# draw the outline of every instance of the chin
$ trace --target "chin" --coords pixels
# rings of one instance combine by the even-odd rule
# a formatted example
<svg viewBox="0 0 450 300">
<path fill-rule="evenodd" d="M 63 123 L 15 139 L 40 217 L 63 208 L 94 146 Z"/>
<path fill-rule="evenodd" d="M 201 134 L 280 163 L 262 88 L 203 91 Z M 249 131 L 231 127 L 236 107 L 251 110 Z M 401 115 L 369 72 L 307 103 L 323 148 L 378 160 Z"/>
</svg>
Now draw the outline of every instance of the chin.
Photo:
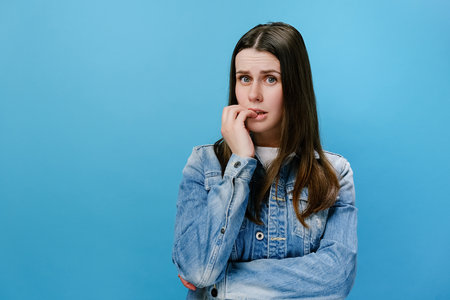
<svg viewBox="0 0 450 300">
<path fill-rule="evenodd" d="M 256 133 L 262 133 L 266 132 L 269 128 L 267 128 L 264 126 L 247 126 L 247 128 L 251 131 L 249 132 Z"/>
</svg>

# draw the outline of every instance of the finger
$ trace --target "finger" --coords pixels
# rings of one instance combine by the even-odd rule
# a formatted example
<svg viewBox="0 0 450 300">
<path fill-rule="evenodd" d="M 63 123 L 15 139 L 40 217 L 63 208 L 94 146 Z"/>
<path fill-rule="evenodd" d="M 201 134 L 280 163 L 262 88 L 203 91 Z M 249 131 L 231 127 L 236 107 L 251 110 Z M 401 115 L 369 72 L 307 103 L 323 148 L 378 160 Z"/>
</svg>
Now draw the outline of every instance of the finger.
<svg viewBox="0 0 450 300">
<path fill-rule="evenodd" d="M 182 283 L 185 287 L 194 291 L 196 290 L 196 287 L 192 284 L 185 280 L 179 275 L 178 276 L 180 279 Z"/>
<path fill-rule="evenodd" d="M 223 120 L 223 124 L 232 124 L 236 119 L 238 114 L 242 111 L 246 110 L 247 109 L 239 105 L 232 105 L 230 106 L 229 106 L 224 109 Z"/>
<path fill-rule="evenodd" d="M 185 287 L 193 291 L 197 290 L 196 289 L 196 287 L 190 283 L 185 281 L 184 283 L 183 283 Z"/>
<path fill-rule="evenodd" d="M 245 120 L 248 118 L 255 118 L 257 117 L 257 113 L 253 111 L 249 110 L 245 110 L 245 111 L 240 112 L 236 119 L 237 123 L 242 124 L 245 126 Z"/>
<path fill-rule="evenodd" d="M 223 116 L 223 124 L 227 125 L 232 123 L 236 118 L 237 114 L 243 109 L 238 106 L 239 105 L 232 105 L 234 106 L 229 106 L 225 108 Z"/>
</svg>

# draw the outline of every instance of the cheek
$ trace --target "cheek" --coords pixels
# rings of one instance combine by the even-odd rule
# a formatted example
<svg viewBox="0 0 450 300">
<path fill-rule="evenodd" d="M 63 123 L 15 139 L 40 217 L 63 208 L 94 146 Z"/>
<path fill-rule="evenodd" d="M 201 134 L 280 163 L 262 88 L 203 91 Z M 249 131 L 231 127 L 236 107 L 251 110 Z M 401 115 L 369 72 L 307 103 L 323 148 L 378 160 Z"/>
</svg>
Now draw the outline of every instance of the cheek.
<svg viewBox="0 0 450 300">
<path fill-rule="evenodd" d="M 244 89 L 241 88 L 237 86 L 235 88 L 235 94 L 239 105 L 240 104 L 241 104 L 245 98 Z"/>
<path fill-rule="evenodd" d="M 279 115 L 281 115 L 283 110 L 283 96 L 281 91 L 273 91 L 270 96 L 271 102 L 271 109 L 276 112 L 278 112 Z"/>
<path fill-rule="evenodd" d="M 277 99 L 278 106 L 280 113 L 281 115 L 283 111 L 283 93 L 281 87 L 278 92 Z"/>
</svg>

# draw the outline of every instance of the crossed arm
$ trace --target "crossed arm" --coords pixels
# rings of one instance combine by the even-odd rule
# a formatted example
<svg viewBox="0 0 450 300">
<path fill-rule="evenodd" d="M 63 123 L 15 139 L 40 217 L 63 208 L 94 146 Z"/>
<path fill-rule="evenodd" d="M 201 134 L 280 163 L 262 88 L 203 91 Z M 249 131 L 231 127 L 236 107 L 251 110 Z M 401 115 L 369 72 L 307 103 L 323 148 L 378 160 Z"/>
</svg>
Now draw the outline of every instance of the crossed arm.
<svg viewBox="0 0 450 300">
<path fill-rule="evenodd" d="M 261 298 L 343 299 L 347 296 L 353 284 L 356 272 L 357 236 L 356 232 L 357 220 L 353 179 L 353 173 L 348 162 L 342 161 L 340 173 L 340 191 L 336 203 L 330 209 L 323 237 L 317 251 L 301 257 L 278 259 L 260 259 L 247 262 L 228 262 L 230 253 L 244 216 L 248 195 L 248 181 L 254 169 L 252 159 L 233 157 L 226 169 L 231 171 L 221 183 L 212 187 L 208 194 L 204 187 L 204 178 L 196 163 L 199 156 L 186 165 L 182 185 L 192 191 L 186 199 L 181 193 L 178 204 L 180 213 L 177 217 L 176 242 L 174 248 L 174 261 L 178 268 L 183 284 L 190 289 L 201 288 L 216 284 L 219 298 L 242 298 L 250 295 L 256 299 Z M 192 214 L 191 208 L 206 212 L 201 216 L 197 215 L 186 222 L 181 220 Z M 232 167 L 236 161 L 241 161 L 242 169 L 235 171 Z M 225 233 L 220 232 L 225 227 Z M 186 201 L 191 202 L 188 206 Z"/>
</svg>

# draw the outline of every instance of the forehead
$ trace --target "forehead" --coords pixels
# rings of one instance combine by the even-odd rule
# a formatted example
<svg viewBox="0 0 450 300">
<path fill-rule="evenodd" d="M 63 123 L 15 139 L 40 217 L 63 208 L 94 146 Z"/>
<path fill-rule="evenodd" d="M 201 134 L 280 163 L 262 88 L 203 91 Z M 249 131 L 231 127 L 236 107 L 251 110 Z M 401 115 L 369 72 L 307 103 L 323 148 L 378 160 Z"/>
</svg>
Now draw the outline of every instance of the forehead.
<svg viewBox="0 0 450 300">
<path fill-rule="evenodd" d="M 278 59 L 271 53 L 264 51 L 259 51 L 253 48 L 249 48 L 241 51 L 236 55 L 235 62 L 236 71 L 250 71 L 269 70 L 273 70 L 280 71 L 280 63 Z"/>
</svg>

